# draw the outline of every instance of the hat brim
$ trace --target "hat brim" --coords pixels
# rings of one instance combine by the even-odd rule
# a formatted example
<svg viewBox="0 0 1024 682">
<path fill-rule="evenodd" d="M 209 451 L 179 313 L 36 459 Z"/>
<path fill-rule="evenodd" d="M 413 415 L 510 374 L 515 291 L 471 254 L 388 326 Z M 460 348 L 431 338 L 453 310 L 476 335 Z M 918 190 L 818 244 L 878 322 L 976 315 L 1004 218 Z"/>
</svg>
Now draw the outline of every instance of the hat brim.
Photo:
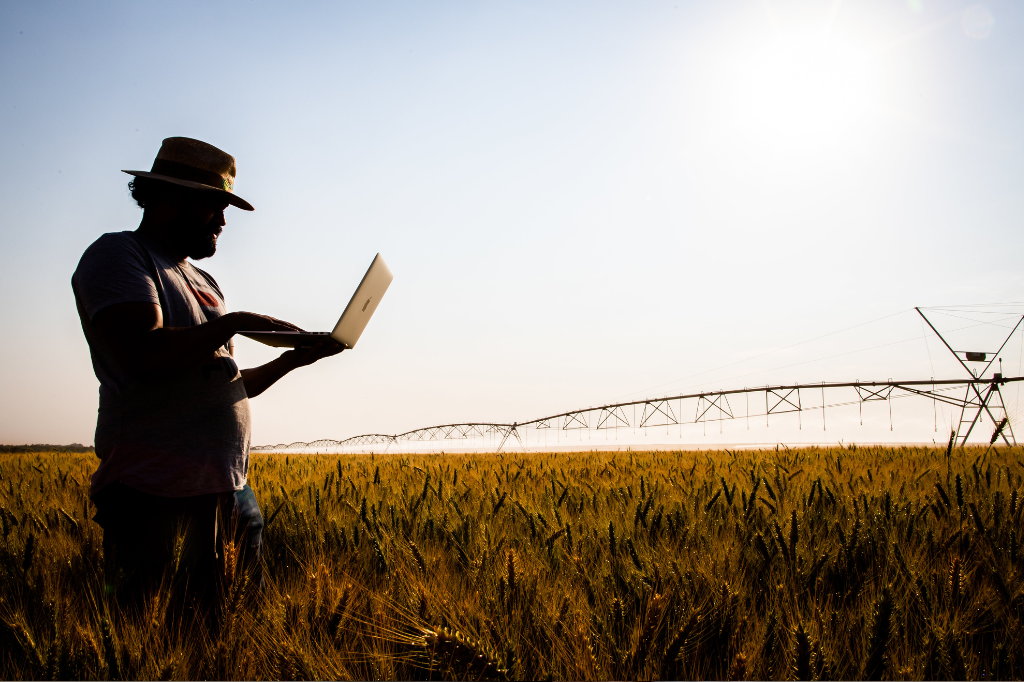
<svg viewBox="0 0 1024 682">
<path fill-rule="evenodd" d="M 232 193 L 219 188 L 197 182 L 191 181 L 145 171 L 127 170 L 121 171 L 132 176 L 141 177 L 166 182 L 193 189 L 212 192 L 220 194 L 230 204 L 247 211 L 254 211 L 254 207 L 242 198 Z"/>
</svg>

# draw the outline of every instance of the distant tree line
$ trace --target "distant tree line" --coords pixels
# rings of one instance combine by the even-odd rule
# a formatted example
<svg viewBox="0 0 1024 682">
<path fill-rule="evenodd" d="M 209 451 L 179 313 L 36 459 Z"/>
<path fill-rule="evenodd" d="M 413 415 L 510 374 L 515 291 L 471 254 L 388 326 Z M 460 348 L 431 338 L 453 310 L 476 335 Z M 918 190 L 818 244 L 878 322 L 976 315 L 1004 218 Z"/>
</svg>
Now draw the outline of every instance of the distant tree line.
<svg viewBox="0 0 1024 682">
<path fill-rule="evenodd" d="M 0 445 L 0 453 L 19 453 L 60 451 L 75 452 L 90 452 L 94 451 L 94 446 L 84 446 L 78 443 L 67 445 L 37 444 L 15 445 Z"/>
</svg>

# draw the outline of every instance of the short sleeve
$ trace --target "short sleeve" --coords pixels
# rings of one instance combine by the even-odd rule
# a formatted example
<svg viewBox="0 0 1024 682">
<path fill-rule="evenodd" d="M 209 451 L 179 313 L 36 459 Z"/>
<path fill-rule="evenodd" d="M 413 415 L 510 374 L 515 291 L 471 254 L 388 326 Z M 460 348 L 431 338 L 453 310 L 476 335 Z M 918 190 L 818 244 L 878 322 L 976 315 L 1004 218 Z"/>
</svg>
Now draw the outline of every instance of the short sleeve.
<svg viewBox="0 0 1024 682">
<path fill-rule="evenodd" d="M 72 278 L 72 285 L 79 304 L 91 320 L 100 310 L 120 303 L 139 302 L 160 303 L 159 296 L 144 249 L 129 232 L 104 234 L 85 251 Z"/>
</svg>

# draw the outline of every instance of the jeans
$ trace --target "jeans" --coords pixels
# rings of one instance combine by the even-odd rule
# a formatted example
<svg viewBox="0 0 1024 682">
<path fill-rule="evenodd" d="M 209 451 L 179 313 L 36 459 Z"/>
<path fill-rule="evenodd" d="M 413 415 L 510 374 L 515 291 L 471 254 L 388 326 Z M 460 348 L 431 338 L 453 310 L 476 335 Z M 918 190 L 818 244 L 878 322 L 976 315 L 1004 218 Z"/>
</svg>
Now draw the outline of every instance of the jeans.
<svg viewBox="0 0 1024 682">
<path fill-rule="evenodd" d="M 247 485 L 238 491 L 181 498 L 162 497 L 143 493 L 117 481 L 103 488 L 92 498 L 98 510 L 94 518 L 104 531 L 103 544 L 106 561 L 106 588 L 120 599 L 140 605 L 142 600 L 162 587 L 178 594 L 210 603 L 225 575 L 221 555 L 226 541 L 234 541 L 237 564 L 244 570 L 258 569 L 264 520 L 252 489 Z"/>
</svg>

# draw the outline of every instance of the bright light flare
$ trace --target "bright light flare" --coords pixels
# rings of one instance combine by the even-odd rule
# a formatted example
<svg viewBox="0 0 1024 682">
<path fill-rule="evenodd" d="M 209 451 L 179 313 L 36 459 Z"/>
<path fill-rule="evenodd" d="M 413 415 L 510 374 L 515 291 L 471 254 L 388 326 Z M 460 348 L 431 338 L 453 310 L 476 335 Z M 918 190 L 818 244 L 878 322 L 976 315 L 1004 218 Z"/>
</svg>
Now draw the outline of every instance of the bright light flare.
<svg viewBox="0 0 1024 682">
<path fill-rule="evenodd" d="M 743 50 L 726 77 L 730 95 L 731 121 L 734 131 L 754 146 L 788 155 L 798 155 L 829 150 L 856 142 L 872 109 L 878 105 L 880 79 L 876 63 L 867 52 L 819 30 L 815 32 L 778 31 Z"/>
</svg>

